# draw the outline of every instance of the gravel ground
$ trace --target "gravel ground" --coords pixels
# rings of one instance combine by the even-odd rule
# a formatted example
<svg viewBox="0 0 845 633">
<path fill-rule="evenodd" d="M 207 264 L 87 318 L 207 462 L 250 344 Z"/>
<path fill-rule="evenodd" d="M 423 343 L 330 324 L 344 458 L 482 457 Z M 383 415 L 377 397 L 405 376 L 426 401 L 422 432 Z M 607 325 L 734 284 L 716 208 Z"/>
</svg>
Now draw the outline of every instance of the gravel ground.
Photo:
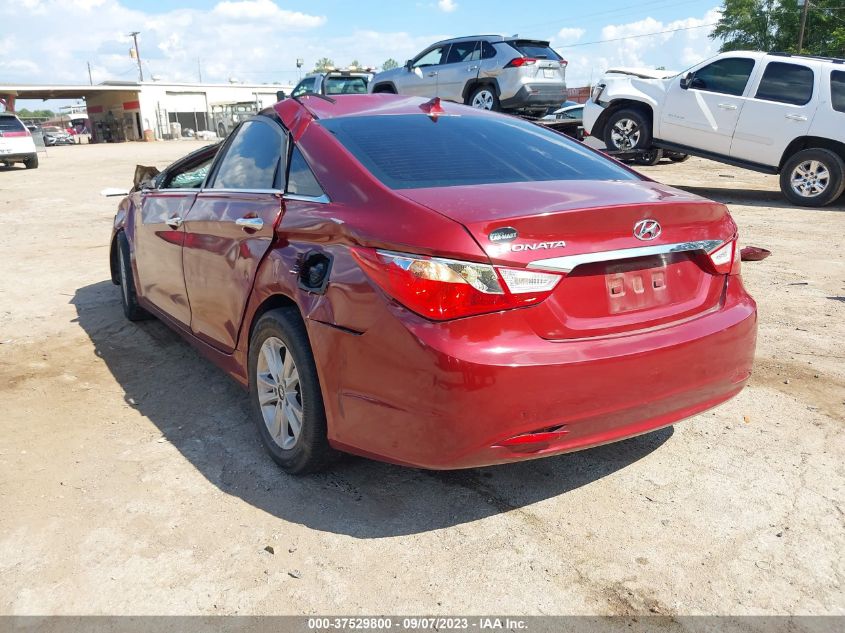
<svg viewBox="0 0 845 633">
<path fill-rule="evenodd" d="M 744 281 L 760 305 L 760 332 L 755 372 L 748 389 L 727 404 L 662 431 L 581 453 L 508 466 L 435 474 L 348 457 L 328 473 L 306 478 L 288 478 L 267 458 L 254 433 L 244 392 L 159 322 L 129 323 L 122 318 L 117 289 L 109 282 L 107 242 L 116 199 L 99 197 L 102 187 L 127 185 L 136 163 L 163 165 L 199 146 L 190 142 L 53 147 L 37 171 L 0 170 L 0 614 L 204 614 L 435 613 L 612 614 L 845 614 L 845 486 L 843 426 L 845 407 L 845 243 L 845 200 L 825 210 L 795 209 L 780 198 L 775 178 L 701 160 L 642 169 L 652 178 L 728 203 L 741 229 L 741 242 L 771 249 L 770 259 L 743 265 Z"/>
</svg>

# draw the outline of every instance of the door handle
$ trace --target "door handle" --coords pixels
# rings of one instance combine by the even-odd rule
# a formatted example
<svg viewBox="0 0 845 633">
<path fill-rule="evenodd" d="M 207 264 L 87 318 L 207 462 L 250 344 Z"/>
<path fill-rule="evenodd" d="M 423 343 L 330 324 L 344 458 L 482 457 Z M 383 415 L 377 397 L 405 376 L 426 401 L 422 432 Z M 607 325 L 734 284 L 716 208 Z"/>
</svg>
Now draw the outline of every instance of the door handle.
<svg viewBox="0 0 845 633">
<path fill-rule="evenodd" d="M 173 229 L 178 229 L 182 224 L 184 220 L 180 217 L 173 217 L 166 220 L 166 224 Z"/>
<path fill-rule="evenodd" d="M 432 77 L 437 76 L 438 73 L 435 71 L 430 71 L 432 72 L 428 72 L 427 75 L 428 77 Z"/>
<path fill-rule="evenodd" d="M 246 217 L 242 218 L 238 218 L 235 222 L 236 225 L 245 229 L 254 230 L 256 231 L 262 229 L 264 224 L 263 220 L 260 218 L 255 218 Z"/>
<path fill-rule="evenodd" d="M 803 122 L 808 120 L 806 116 L 797 114 L 789 114 L 784 116 L 786 118 L 791 120 Z"/>
<path fill-rule="evenodd" d="M 726 103 L 720 103 L 719 102 L 718 107 L 725 110 L 736 110 L 737 106 L 732 104 Z"/>
<path fill-rule="evenodd" d="M 466 69 L 470 72 L 478 70 L 479 67 L 477 66 L 471 66 Z"/>
</svg>

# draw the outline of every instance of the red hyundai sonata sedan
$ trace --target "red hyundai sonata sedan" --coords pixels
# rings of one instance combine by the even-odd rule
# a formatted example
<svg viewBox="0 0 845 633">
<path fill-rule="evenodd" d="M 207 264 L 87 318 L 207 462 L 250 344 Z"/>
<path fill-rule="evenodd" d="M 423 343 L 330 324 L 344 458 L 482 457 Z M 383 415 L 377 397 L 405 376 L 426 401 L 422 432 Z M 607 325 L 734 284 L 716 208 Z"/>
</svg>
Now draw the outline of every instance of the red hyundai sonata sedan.
<svg viewBox="0 0 845 633">
<path fill-rule="evenodd" d="M 204 148 L 169 167 L 148 187 L 123 199 L 115 220 L 111 251 L 112 274 L 129 320 L 154 315 L 169 324 L 249 390 L 261 439 L 276 462 L 289 473 L 314 472 L 341 450 L 395 463 L 434 469 L 473 467 L 557 454 L 603 444 L 666 426 L 723 402 L 740 391 L 750 375 L 756 338 L 756 305 L 741 283 L 736 227 L 725 206 L 655 183 L 577 142 L 519 119 L 448 103 L 391 95 L 348 95 L 333 99 L 315 96 L 286 100 L 241 124 L 220 147 Z"/>
</svg>

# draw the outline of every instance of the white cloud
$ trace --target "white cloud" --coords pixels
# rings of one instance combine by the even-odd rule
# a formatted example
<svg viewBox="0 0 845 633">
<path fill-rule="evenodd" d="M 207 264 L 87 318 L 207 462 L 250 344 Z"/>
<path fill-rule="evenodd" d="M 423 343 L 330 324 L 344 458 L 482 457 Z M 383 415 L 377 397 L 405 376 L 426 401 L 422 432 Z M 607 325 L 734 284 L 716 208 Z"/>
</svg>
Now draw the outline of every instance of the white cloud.
<svg viewBox="0 0 845 633">
<path fill-rule="evenodd" d="M 710 26 L 718 21 L 721 12 L 715 7 L 699 18 L 693 17 L 666 22 L 649 17 L 628 23 L 605 25 L 595 40 L 618 40 L 589 45 L 566 47 L 573 42 L 564 36 L 563 29 L 553 41 L 553 45 L 569 62 L 567 69 L 567 82 L 570 87 L 582 86 L 595 81 L 610 67 L 663 67 L 667 69 L 681 71 L 717 53 L 720 42 L 708 38 L 714 27 Z"/>
<path fill-rule="evenodd" d="M 556 37 L 556 41 L 573 43 L 581 39 L 586 32 L 586 30 L 582 28 L 572 27 L 565 27 L 559 31 Z"/>
<path fill-rule="evenodd" d="M 437 6 L 442 12 L 450 13 L 454 11 L 458 8 L 458 4 L 453 1 L 455 0 L 438 0 Z"/>
<path fill-rule="evenodd" d="M 327 19 L 323 16 L 315 16 L 282 9 L 272 0 L 224 0 L 214 7 L 213 12 L 223 18 L 234 20 L 250 21 L 263 20 L 278 20 L 278 26 L 283 26 L 287 28 L 312 28 L 324 24 Z"/>
</svg>

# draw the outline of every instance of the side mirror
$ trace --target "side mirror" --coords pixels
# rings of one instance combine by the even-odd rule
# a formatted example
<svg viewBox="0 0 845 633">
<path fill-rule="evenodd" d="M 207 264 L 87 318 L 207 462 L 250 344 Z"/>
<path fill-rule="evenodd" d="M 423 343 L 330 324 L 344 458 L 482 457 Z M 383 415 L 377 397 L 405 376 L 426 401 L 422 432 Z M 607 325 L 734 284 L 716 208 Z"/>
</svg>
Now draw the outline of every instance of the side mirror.
<svg viewBox="0 0 845 633">
<path fill-rule="evenodd" d="M 685 90 L 689 88 L 693 76 L 692 73 L 686 73 L 680 80 L 680 87 Z"/>
<path fill-rule="evenodd" d="M 282 101 L 286 99 L 286 93 L 282 90 L 276 91 L 276 95 L 277 101 Z"/>
<path fill-rule="evenodd" d="M 411 59 L 407 60 L 406 61 L 404 66 L 406 69 L 406 70 L 410 72 L 412 68 L 413 60 L 409 60 Z"/>
</svg>

